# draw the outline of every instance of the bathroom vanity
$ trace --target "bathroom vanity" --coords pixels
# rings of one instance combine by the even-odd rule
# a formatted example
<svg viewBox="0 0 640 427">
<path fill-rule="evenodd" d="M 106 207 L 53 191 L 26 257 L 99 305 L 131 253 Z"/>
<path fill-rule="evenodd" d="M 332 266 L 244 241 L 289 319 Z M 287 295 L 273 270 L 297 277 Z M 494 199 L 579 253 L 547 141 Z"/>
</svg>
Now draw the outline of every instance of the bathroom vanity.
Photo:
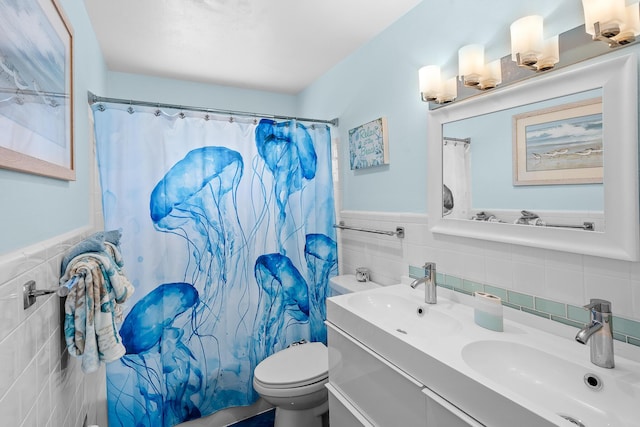
<svg viewBox="0 0 640 427">
<path fill-rule="evenodd" d="M 578 331 L 566 325 L 557 325 L 560 336 L 509 319 L 527 315 L 506 308 L 503 332 L 497 332 L 482 328 L 474 324 L 473 297 L 444 292 L 435 305 L 424 304 L 424 289 L 413 289 L 403 284 L 330 298 L 327 303 L 329 358 L 329 399 L 331 426 L 475 426 L 505 427 L 586 426 L 635 426 L 638 421 L 636 407 L 640 397 L 640 364 L 635 357 L 640 350 L 624 343 L 629 359 L 616 354 L 616 369 L 604 369 L 589 363 L 589 347 L 575 342 L 572 337 Z"/>
</svg>

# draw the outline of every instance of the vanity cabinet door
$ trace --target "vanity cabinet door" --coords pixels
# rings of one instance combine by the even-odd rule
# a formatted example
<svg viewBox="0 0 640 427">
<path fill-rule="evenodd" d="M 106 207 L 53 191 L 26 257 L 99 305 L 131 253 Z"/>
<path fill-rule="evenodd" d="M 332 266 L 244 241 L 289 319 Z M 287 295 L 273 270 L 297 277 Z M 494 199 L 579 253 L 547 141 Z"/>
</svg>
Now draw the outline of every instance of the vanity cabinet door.
<svg viewBox="0 0 640 427">
<path fill-rule="evenodd" d="M 329 412 L 330 426 L 348 427 L 376 427 L 368 421 L 337 389 L 330 384 L 327 384 L 330 411 Z"/>
<path fill-rule="evenodd" d="M 421 390 L 425 386 L 344 332 L 328 323 L 329 363 L 329 383 L 349 402 L 351 406 L 373 425 L 381 426 L 425 427 L 426 403 Z M 333 409 L 330 401 L 330 414 Z"/>
<path fill-rule="evenodd" d="M 479 422 L 454 405 L 431 390 L 425 387 L 422 391 L 426 398 L 426 413 L 427 427 L 438 427 L 442 426 L 453 427 L 485 427 L 485 425 Z"/>
</svg>

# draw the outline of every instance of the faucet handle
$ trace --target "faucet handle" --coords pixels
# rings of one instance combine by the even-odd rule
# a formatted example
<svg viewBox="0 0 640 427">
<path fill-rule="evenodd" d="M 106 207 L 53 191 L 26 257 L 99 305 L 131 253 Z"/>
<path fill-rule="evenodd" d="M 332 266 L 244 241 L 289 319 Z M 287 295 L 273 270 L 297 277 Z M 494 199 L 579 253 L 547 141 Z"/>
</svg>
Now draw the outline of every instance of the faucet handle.
<svg viewBox="0 0 640 427">
<path fill-rule="evenodd" d="M 429 277 L 430 279 L 432 275 L 433 275 L 435 279 L 436 266 L 435 262 L 425 262 L 423 268 L 425 272 L 425 277 Z"/>
<path fill-rule="evenodd" d="M 591 310 L 602 313 L 611 313 L 611 302 L 603 299 L 592 298 L 589 303 L 583 307 L 587 310 Z"/>
</svg>

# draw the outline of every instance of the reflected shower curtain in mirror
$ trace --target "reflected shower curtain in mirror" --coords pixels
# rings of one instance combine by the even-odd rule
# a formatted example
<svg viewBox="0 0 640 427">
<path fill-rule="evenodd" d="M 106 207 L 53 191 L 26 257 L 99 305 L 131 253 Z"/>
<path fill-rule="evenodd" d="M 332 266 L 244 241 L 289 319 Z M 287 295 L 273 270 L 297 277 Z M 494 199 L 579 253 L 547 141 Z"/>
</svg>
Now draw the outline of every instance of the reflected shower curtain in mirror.
<svg viewBox="0 0 640 427">
<path fill-rule="evenodd" d="M 126 105 L 101 103 L 93 105 L 105 228 L 123 230 L 121 244 L 126 272 L 136 289 L 126 310 L 120 333 L 127 352 L 122 359 L 107 365 L 108 401 L 110 426 L 170 426 L 233 406 L 249 405 L 259 398 L 252 387 L 253 369 L 262 359 L 300 339 L 326 342 L 325 305 L 329 278 L 337 273 L 337 248 L 335 235 L 330 130 L 326 125 L 306 125 L 295 121 L 279 122 L 268 119 L 223 119 L 212 114 L 133 108 Z"/>
<path fill-rule="evenodd" d="M 450 218 L 470 219 L 471 198 L 470 187 L 470 144 L 458 142 L 451 142 L 444 138 L 443 152 L 443 216 Z"/>
</svg>

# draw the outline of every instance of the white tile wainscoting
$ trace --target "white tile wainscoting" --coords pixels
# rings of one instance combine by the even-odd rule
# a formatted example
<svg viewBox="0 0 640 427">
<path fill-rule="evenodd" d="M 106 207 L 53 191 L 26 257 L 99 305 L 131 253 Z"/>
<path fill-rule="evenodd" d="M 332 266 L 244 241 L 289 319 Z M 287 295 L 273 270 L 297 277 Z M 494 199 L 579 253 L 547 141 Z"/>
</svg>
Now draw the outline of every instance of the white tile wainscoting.
<svg viewBox="0 0 640 427">
<path fill-rule="evenodd" d="M 106 402 L 106 379 L 104 366 L 96 372 L 86 376 L 81 370 L 79 360 L 68 355 L 62 334 L 64 313 L 60 298 L 55 294 L 39 297 L 35 305 L 23 310 L 22 287 L 25 282 L 35 279 L 38 289 L 54 288 L 58 283 L 61 260 L 65 250 L 91 233 L 92 229 L 87 227 L 0 257 L 0 417 L 3 426 L 22 427 L 83 427 L 86 416 L 88 424 L 107 425 Z"/>
<path fill-rule="evenodd" d="M 616 260 L 516 245 L 451 236 L 435 235 L 429 232 L 427 214 L 400 214 L 383 212 L 341 211 L 337 220 L 351 226 L 389 231 L 393 231 L 398 225 L 405 228 L 405 239 L 395 237 L 348 230 L 338 230 L 338 239 L 340 274 L 355 274 L 356 267 L 368 267 L 371 272 L 371 280 L 386 285 L 400 283 L 400 277 L 409 273 L 409 266 L 421 266 L 427 261 L 437 262 L 437 272 L 475 282 L 490 284 L 501 288 L 580 307 L 588 302 L 590 298 L 603 298 L 611 301 L 614 315 L 637 321 L 640 321 L 640 263 Z"/>
</svg>

